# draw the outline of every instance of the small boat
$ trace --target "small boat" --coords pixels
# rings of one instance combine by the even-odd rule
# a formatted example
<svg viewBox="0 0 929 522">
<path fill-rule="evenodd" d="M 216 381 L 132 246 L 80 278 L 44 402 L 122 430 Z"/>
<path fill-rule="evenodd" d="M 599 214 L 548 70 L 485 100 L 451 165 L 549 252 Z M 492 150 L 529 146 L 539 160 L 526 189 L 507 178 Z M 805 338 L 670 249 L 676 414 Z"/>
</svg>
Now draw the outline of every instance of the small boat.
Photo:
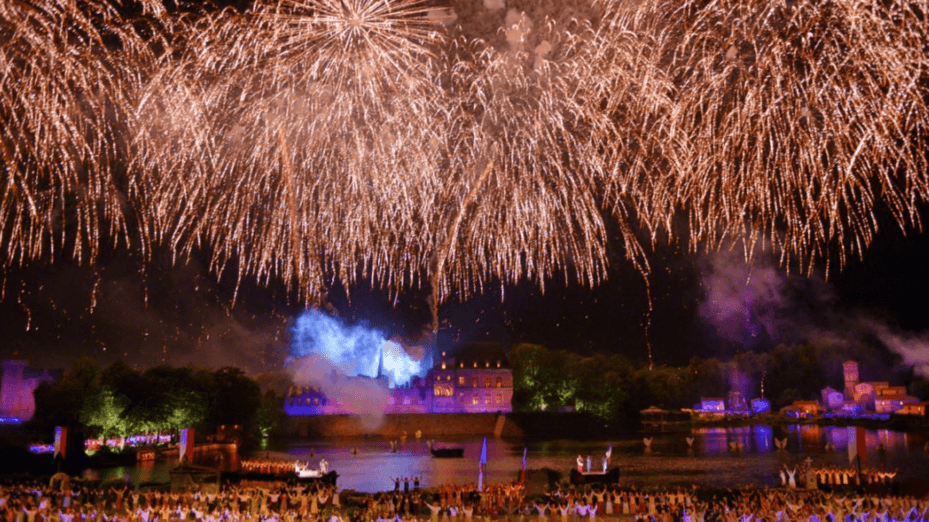
<svg viewBox="0 0 929 522">
<path fill-rule="evenodd" d="M 619 467 L 615 466 L 605 471 L 580 472 L 577 468 L 572 468 L 570 472 L 570 481 L 573 485 L 596 484 L 614 484 L 619 482 L 620 475 L 620 471 Z"/>
<path fill-rule="evenodd" d="M 462 458 L 464 454 L 464 447 L 445 447 L 435 448 L 435 447 L 430 450 L 434 458 Z"/>
</svg>

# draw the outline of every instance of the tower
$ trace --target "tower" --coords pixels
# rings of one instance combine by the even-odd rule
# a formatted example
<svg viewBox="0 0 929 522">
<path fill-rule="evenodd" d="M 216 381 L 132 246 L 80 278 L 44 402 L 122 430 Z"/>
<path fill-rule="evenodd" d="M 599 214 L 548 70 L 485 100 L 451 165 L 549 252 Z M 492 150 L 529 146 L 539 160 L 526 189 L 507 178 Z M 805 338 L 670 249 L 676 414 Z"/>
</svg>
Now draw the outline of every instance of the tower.
<svg viewBox="0 0 929 522">
<path fill-rule="evenodd" d="M 846 400 L 854 400 L 855 386 L 859 383 L 858 363 L 850 360 L 843 363 L 843 370 L 845 387 L 844 388 L 844 395 Z"/>
</svg>

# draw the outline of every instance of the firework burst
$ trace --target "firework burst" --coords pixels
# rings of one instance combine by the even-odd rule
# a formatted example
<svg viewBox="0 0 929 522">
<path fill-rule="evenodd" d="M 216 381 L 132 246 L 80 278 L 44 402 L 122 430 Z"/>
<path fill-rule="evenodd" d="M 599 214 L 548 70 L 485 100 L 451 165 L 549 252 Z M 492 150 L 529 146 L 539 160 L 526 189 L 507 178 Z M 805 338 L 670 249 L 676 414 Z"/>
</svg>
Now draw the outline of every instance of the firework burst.
<svg viewBox="0 0 929 522">
<path fill-rule="evenodd" d="M 96 254 L 102 237 L 137 237 L 143 251 L 158 242 L 182 258 L 204 245 L 218 274 L 233 268 L 236 278 L 279 279 L 295 286 L 308 304 L 321 299 L 334 280 L 349 286 L 363 279 L 395 291 L 430 286 L 436 322 L 440 302 L 527 278 L 542 284 L 558 271 L 587 286 L 601 281 L 607 272 L 608 218 L 618 222 L 620 247 L 644 274 L 650 269 L 640 237 L 680 239 L 696 250 L 742 241 L 749 259 L 758 247 L 775 249 L 787 265 L 796 261 L 808 267 L 833 253 L 861 255 L 877 231 L 879 213 L 888 209 L 902 228 L 921 226 L 915 210 L 927 197 L 927 6 L 922 1 L 842 0 L 781 2 L 576 0 L 567 7 L 574 19 L 545 17 L 545 3 L 531 3 L 530 15 L 504 2 L 469 2 L 474 21 L 490 5 L 502 26 L 489 38 L 451 23 L 455 9 L 420 0 L 269 0 L 242 14 L 231 10 L 170 18 L 155 0 L 140 5 L 163 26 L 168 38 L 142 40 L 106 4 L 14 1 L 0 4 L 0 32 L 7 38 L 0 55 L 0 150 L 4 174 L 0 218 L 5 264 L 36 259 L 69 245 L 78 259 Z"/>
<path fill-rule="evenodd" d="M 849 253 L 861 255 L 878 229 L 877 212 L 887 208 L 901 227 L 920 226 L 915 205 L 928 196 L 926 154 L 926 53 L 929 34 L 925 3 L 840 0 L 760 3 L 737 0 L 715 2 L 658 2 L 652 6 L 656 18 L 668 21 L 659 37 L 664 65 L 675 85 L 674 110 L 661 115 L 664 127 L 686 144 L 673 169 L 657 173 L 673 195 L 669 201 L 685 209 L 692 238 L 710 247 L 742 240 L 751 259 L 751 248 L 760 245 L 780 253 L 784 262 L 798 261 L 811 270 L 814 262 L 838 253 L 841 264 Z"/>
</svg>

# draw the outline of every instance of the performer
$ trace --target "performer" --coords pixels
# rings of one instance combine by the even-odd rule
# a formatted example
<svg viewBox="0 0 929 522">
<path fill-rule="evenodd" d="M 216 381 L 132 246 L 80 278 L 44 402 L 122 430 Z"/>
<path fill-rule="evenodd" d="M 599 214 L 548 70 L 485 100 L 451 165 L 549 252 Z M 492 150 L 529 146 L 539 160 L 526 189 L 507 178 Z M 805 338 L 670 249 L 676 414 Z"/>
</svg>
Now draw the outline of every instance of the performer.
<svg viewBox="0 0 929 522">
<path fill-rule="evenodd" d="M 581 455 L 578 455 L 576 460 L 578 472 L 583 472 L 583 459 Z"/>
</svg>

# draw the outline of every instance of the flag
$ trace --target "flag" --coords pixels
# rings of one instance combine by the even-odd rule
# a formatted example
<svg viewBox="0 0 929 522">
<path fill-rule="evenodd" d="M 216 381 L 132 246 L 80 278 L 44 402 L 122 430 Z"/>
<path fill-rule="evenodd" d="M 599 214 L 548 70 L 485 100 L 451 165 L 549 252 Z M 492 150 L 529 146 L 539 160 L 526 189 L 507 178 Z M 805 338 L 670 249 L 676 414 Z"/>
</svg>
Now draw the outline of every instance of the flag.
<svg viewBox="0 0 929 522">
<path fill-rule="evenodd" d="M 58 426 L 55 428 L 54 447 L 54 451 L 53 458 L 60 455 L 63 460 L 66 456 L 67 434 L 67 427 Z"/>
<path fill-rule="evenodd" d="M 848 442 L 847 447 L 848 455 L 848 459 L 850 464 L 854 462 L 857 455 L 857 448 L 855 428 L 856 427 L 850 426 L 846 428 Z"/>
<path fill-rule="evenodd" d="M 855 462 L 858 457 L 862 466 L 866 465 L 867 457 L 866 435 L 864 427 L 847 426 L 848 448 L 848 458 L 850 464 Z"/>
<path fill-rule="evenodd" d="M 857 453 L 862 466 L 867 466 L 867 450 L 865 428 L 862 426 L 857 426 L 856 431 Z"/>
<path fill-rule="evenodd" d="M 193 462 L 193 457 L 195 441 L 195 431 L 193 428 L 181 429 L 179 448 L 179 462 L 190 464 Z"/>
<path fill-rule="evenodd" d="M 612 450 L 612 446 L 611 444 L 606 452 L 606 456 L 607 464 L 609 466 L 611 463 Z"/>
<path fill-rule="evenodd" d="M 520 484 L 524 484 L 525 480 L 526 473 L 527 455 L 527 446 L 524 446 L 524 449 L 522 461 L 520 479 Z"/>
<path fill-rule="evenodd" d="M 484 478 L 486 473 L 487 457 L 487 439 L 488 438 L 484 437 L 483 442 L 480 459 L 479 466 L 478 491 L 483 491 L 483 486 Z"/>
</svg>

